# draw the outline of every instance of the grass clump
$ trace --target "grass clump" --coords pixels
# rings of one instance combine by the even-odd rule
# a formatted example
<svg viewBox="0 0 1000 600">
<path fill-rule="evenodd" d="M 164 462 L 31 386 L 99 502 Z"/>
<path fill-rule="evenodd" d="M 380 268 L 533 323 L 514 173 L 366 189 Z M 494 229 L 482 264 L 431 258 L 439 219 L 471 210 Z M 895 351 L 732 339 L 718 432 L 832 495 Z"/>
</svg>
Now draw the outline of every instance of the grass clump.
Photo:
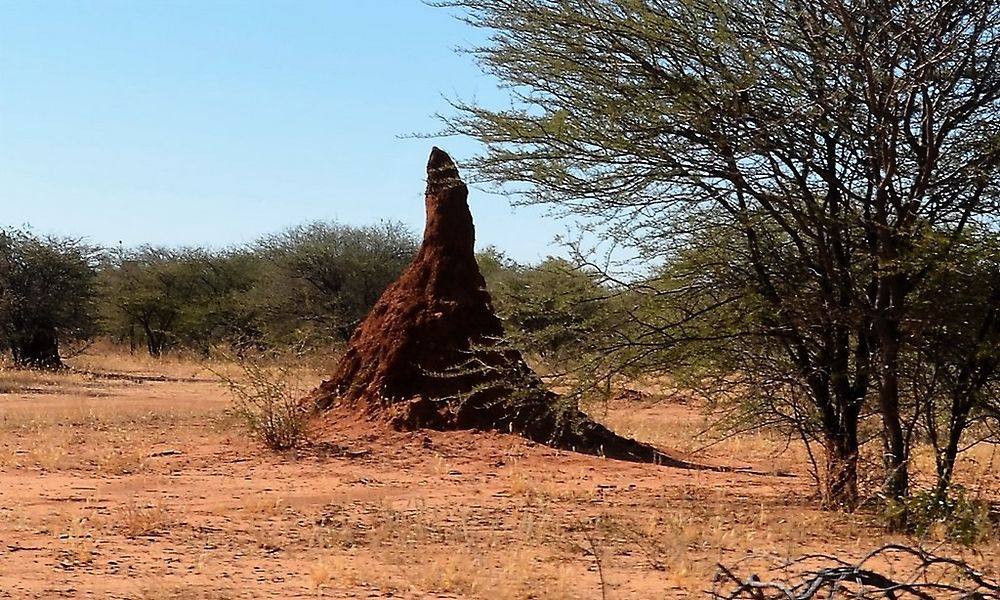
<svg viewBox="0 0 1000 600">
<path fill-rule="evenodd" d="M 125 536 L 131 538 L 154 535 L 161 533 L 170 525 L 170 516 L 165 507 L 160 505 L 142 505 L 134 501 L 120 507 L 117 513 L 116 526 Z"/>
</svg>

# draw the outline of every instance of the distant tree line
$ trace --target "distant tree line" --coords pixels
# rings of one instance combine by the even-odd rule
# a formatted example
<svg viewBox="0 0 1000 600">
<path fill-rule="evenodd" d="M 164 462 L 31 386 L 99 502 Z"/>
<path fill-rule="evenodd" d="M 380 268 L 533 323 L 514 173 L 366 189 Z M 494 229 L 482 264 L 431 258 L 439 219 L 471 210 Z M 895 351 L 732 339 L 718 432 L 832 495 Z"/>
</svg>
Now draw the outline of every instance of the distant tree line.
<svg viewBox="0 0 1000 600">
<path fill-rule="evenodd" d="M 238 351 L 292 346 L 323 347 L 345 340 L 383 290 L 400 273 L 418 247 L 415 237 L 399 222 L 358 227 L 316 221 L 259 239 L 246 247 L 217 250 L 144 247 L 107 252 L 98 274 L 100 322 L 106 335 L 134 350 L 141 346 L 153 357 L 174 349 L 194 350 L 206 355 L 213 346 L 224 345 Z"/>
<path fill-rule="evenodd" d="M 246 246 L 220 249 L 152 247 L 101 249 L 70 238 L 38 236 L 27 230 L 0 230 L 0 346 L 18 367 L 61 368 L 62 354 L 99 337 L 154 357 L 178 351 L 208 355 L 214 348 L 236 353 L 289 349 L 327 351 L 345 341 L 388 285 L 396 279 L 417 251 L 419 241 L 403 224 L 392 222 L 360 227 L 315 221 L 264 237 Z M 519 265 L 490 248 L 479 256 L 498 310 L 512 331 L 531 335 L 532 350 L 554 364 L 584 353 L 583 343 L 601 316 L 606 291 L 594 277 L 562 259 L 551 258 L 533 266 Z"/>
<path fill-rule="evenodd" d="M 180 349 L 207 355 L 213 347 L 223 346 L 235 352 L 292 346 L 325 347 L 344 341 L 387 285 L 395 279 L 414 254 L 418 241 L 402 224 L 389 222 L 361 228 L 317 221 L 274 234 L 243 247 L 222 249 L 149 247 L 101 249 L 70 238 L 38 236 L 27 230 L 9 229 L 0 231 L 0 346 L 17 366 L 35 368 L 61 368 L 61 353 L 100 336 L 155 357 Z"/>
</svg>

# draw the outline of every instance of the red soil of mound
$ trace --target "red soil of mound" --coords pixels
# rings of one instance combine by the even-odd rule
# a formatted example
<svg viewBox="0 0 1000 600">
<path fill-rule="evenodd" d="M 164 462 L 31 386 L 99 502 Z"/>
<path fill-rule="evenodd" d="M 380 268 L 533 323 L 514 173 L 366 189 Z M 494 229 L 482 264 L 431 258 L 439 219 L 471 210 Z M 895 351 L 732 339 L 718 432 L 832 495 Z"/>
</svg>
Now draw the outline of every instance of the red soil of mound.
<svg viewBox="0 0 1000 600">
<path fill-rule="evenodd" d="M 389 423 L 399 429 L 431 428 L 440 430 L 479 429 L 512 432 L 554 447 L 622 459 L 690 467 L 695 466 L 639 442 L 616 435 L 544 387 L 539 377 L 528 367 L 519 353 L 502 343 L 504 333 L 475 258 L 473 221 L 467 201 L 468 191 L 449 155 L 434 147 L 427 166 L 426 225 L 422 246 L 412 263 L 395 283 L 388 287 L 349 341 L 349 346 L 331 379 L 322 383 L 311 398 L 328 419 L 350 414 Z"/>
</svg>

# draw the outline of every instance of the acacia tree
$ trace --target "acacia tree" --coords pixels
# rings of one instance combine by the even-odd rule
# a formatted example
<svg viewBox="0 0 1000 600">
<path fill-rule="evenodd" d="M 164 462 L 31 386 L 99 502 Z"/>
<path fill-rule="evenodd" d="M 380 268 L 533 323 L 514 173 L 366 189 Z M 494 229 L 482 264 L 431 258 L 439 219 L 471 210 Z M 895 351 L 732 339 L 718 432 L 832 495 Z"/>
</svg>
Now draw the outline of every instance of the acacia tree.
<svg viewBox="0 0 1000 600">
<path fill-rule="evenodd" d="M 10 351 L 15 365 L 28 368 L 57 369 L 64 367 L 60 352 L 60 343 L 89 339 L 96 331 L 93 305 L 96 250 L 74 240 L 58 238 L 39 238 L 26 231 L 4 229 L 0 234 L 0 347 Z"/>
<path fill-rule="evenodd" d="M 857 497 L 859 426 L 872 379 L 873 343 L 862 322 L 849 313 L 850 303 L 832 303 L 831 292 L 811 280 L 797 248 L 778 232 L 760 228 L 756 247 L 746 248 L 746 238 L 738 232 L 709 228 L 702 243 L 681 253 L 654 277 L 632 288 L 637 299 L 622 326 L 615 332 L 608 349 L 622 359 L 609 365 L 628 364 L 631 371 L 665 371 L 685 382 L 727 415 L 721 424 L 737 431 L 752 426 L 774 426 L 802 439 L 808 445 L 817 440 L 824 450 L 822 490 L 825 502 L 832 507 L 850 507 Z M 847 280 L 852 266 L 845 264 L 838 276 Z M 735 397 L 741 401 L 734 411 L 725 404 Z"/>
<path fill-rule="evenodd" d="M 901 497 L 908 493 L 908 441 L 901 418 L 901 356 L 915 334 L 910 298 L 954 244 L 923 253 L 921 239 L 930 232 L 957 241 L 972 222 L 989 226 L 996 211 L 1000 135 L 1000 3 L 996 0 L 696 0 L 456 0 L 439 5 L 461 9 L 468 24 L 490 31 L 489 43 L 471 50 L 484 70 L 508 88 L 512 105 L 500 110 L 458 101 L 446 129 L 481 140 L 487 149 L 472 165 L 484 179 L 516 185 L 523 202 L 551 204 L 603 224 L 608 237 L 642 249 L 647 260 L 670 259 L 690 250 L 709 250 L 722 238 L 733 261 L 718 265 L 727 279 L 753 297 L 757 310 L 744 339 L 761 339 L 769 351 L 746 355 L 772 367 L 779 353 L 786 379 L 797 383 L 819 421 L 827 450 L 827 487 L 830 504 L 853 505 L 856 501 L 857 423 L 866 399 L 872 395 L 883 422 L 888 496 Z M 664 344 L 678 344 L 684 337 L 663 322 Z"/>
<path fill-rule="evenodd" d="M 915 292 L 914 308 L 925 313 L 918 318 L 923 330 L 905 356 L 903 366 L 911 413 L 907 421 L 925 435 L 934 452 L 937 481 L 934 492 L 940 499 L 946 497 L 963 443 L 972 444 L 986 436 L 995 439 L 995 425 L 1000 415 L 998 396 L 1000 389 L 1000 245 L 991 232 L 970 232 L 954 249 L 952 258 L 929 275 L 926 285 Z M 963 439 L 969 430 L 978 425 L 973 441 Z M 949 310 L 940 310 L 944 298 L 948 304 Z"/>
<path fill-rule="evenodd" d="M 329 337 L 332 331 L 338 341 L 347 339 L 388 285 L 396 279 L 415 254 L 418 244 L 409 230 L 399 222 L 386 222 L 371 226 L 359 227 L 326 222 L 310 222 L 258 240 L 251 250 L 264 261 L 254 300 L 274 340 L 288 341 L 313 336 Z"/>
<path fill-rule="evenodd" d="M 144 341 L 149 356 L 160 357 L 177 337 L 177 326 L 186 307 L 193 305 L 197 298 L 192 285 L 196 280 L 185 266 L 183 251 L 148 246 L 120 252 L 102 272 L 103 295 L 105 299 L 105 323 L 117 337 L 128 339 L 131 347 L 135 347 L 138 339 Z"/>
<path fill-rule="evenodd" d="M 240 347 L 258 342 L 260 335 L 254 311 L 244 298 L 258 281 L 257 272 L 263 260 L 239 251 L 211 251 L 197 248 L 175 249 L 144 246 L 136 249 L 123 249 L 110 255 L 100 274 L 105 327 L 114 338 L 128 342 L 133 351 L 139 342 L 144 342 L 149 356 L 158 357 L 177 344 L 206 354 L 213 343 L 228 342 Z"/>
</svg>

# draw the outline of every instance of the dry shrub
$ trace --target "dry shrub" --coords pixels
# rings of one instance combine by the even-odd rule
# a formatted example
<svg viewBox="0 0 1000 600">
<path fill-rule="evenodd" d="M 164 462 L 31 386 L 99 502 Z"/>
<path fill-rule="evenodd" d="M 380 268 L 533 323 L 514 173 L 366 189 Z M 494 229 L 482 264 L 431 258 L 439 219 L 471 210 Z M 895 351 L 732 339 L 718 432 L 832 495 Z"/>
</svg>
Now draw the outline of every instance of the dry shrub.
<svg viewBox="0 0 1000 600">
<path fill-rule="evenodd" d="M 215 372 L 225 383 L 233 398 L 232 413 L 268 448 L 274 450 L 286 450 L 301 446 L 307 439 L 310 410 L 301 400 L 307 391 L 291 367 L 275 364 L 265 365 L 262 360 L 244 357 L 236 360 L 240 372 L 236 376 Z"/>
<path fill-rule="evenodd" d="M 73 565 L 88 565 L 92 563 L 97 553 L 96 525 L 91 518 L 84 516 L 79 516 L 71 519 L 62 533 L 58 536 L 63 546 L 59 553 L 61 562 Z"/>
</svg>

